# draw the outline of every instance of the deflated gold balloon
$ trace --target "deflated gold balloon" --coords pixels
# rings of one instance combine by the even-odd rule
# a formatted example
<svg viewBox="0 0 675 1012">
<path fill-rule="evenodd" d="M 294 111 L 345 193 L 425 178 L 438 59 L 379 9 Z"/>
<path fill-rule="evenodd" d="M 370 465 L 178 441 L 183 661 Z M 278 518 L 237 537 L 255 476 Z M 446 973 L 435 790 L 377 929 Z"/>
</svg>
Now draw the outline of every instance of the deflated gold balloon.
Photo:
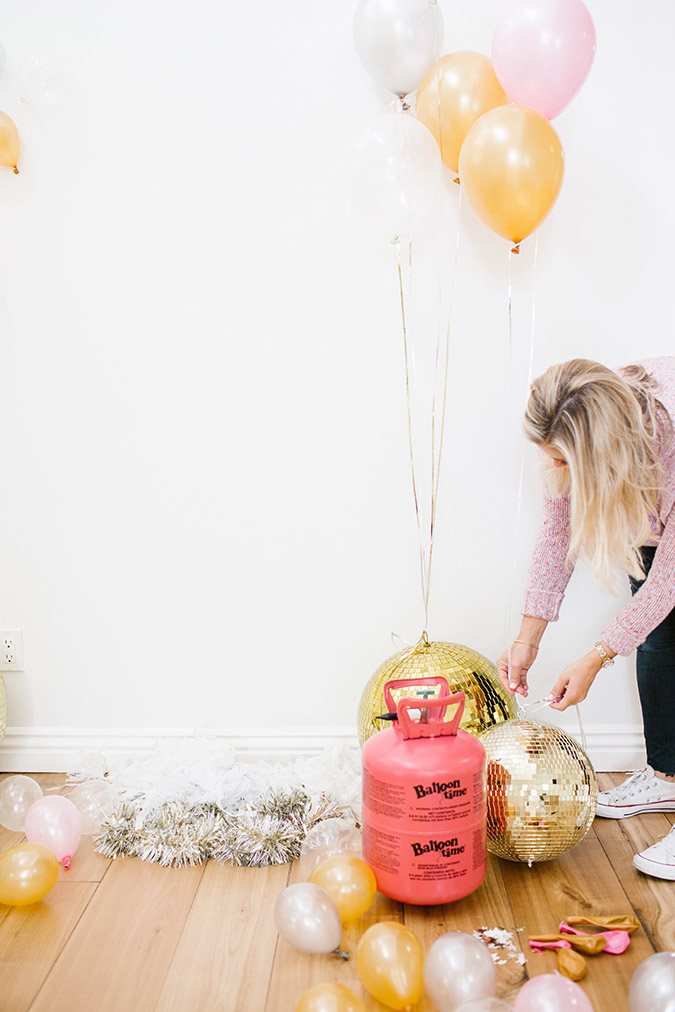
<svg viewBox="0 0 675 1012">
<path fill-rule="evenodd" d="M 431 131 L 439 146 L 444 164 L 453 171 L 457 172 L 461 147 L 468 132 L 476 121 L 488 110 L 508 103 L 509 99 L 499 83 L 489 58 L 481 53 L 468 51 L 459 51 L 441 57 L 429 70 L 418 87 L 416 106 L 417 118 Z"/>
<path fill-rule="evenodd" d="M 0 857 L 0 903 L 17 906 L 32 904 L 40 900 L 51 890 L 58 878 L 58 861 L 55 855 L 47 846 L 37 843 L 26 842 L 13 847 Z"/>
<path fill-rule="evenodd" d="M 490 852 L 504 859 L 531 863 L 548 860 L 564 853 L 577 844 L 587 833 L 595 816 L 597 797 L 595 774 L 590 760 L 578 743 L 557 726 L 518 718 L 491 729 L 479 737 L 487 752 L 487 779 L 488 801 L 487 845 Z"/>
<path fill-rule="evenodd" d="M 352 990 L 337 982 L 318 984 L 304 993 L 295 1008 L 295 1012 L 366 1012 L 366 1007 L 362 1001 Z"/>
<path fill-rule="evenodd" d="M 358 857 L 347 854 L 337 854 L 324 859 L 311 873 L 308 880 L 324 889 L 332 898 L 337 907 L 343 923 L 356 919 L 368 910 L 375 898 L 377 890 L 376 879 L 370 867 Z"/>
<path fill-rule="evenodd" d="M 367 683 L 360 701 L 358 716 L 358 729 L 361 746 L 373 734 L 390 724 L 375 719 L 386 710 L 384 698 L 384 684 L 391 680 L 444 676 L 447 680 L 451 694 L 462 690 L 465 695 L 465 707 L 460 726 L 466 731 L 478 734 L 517 715 L 517 710 L 513 699 L 500 683 L 495 666 L 484 656 L 468 647 L 453 643 L 440 641 L 429 642 L 424 635 L 417 644 L 393 655 L 380 666 Z M 403 696 L 420 697 L 422 707 L 423 700 L 435 698 L 440 694 L 438 685 L 431 684 L 428 689 L 424 685 L 399 690 L 392 688 L 392 695 L 396 703 Z M 453 710 L 445 718 L 452 719 Z"/>
<path fill-rule="evenodd" d="M 5 166 L 12 167 L 17 174 L 18 172 L 17 164 L 19 159 L 20 145 L 19 136 L 17 128 L 12 119 L 6 114 L 0 111 L 0 164 Z"/>
<path fill-rule="evenodd" d="M 460 157 L 459 172 L 462 188 L 470 206 L 486 225 L 499 235 L 518 244 L 538 227 L 554 205 L 561 187 L 564 173 L 564 157 L 561 144 L 554 129 L 545 117 L 532 109 L 519 106 L 503 106 L 488 112 L 477 121 L 465 138 Z"/>
<path fill-rule="evenodd" d="M 357 950 L 357 969 L 362 982 L 372 996 L 389 1007 L 402 1012 L 411 1009 L 418 1001 L 422 993 L 424 953 L 421 943 L 410 930 L 398 922 L 380 922 L 369 927 L 362 937 Z"/>
</svg>

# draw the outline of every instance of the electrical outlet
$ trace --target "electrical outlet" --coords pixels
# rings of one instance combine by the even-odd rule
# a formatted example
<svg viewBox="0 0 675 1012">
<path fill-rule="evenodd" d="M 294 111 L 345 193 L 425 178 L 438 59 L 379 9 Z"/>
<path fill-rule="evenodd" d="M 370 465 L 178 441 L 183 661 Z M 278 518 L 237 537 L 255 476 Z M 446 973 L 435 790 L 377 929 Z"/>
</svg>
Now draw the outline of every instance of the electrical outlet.
<svg viewBox="0 0 675 1012">
<path fill-rule="evenodd" d="M 0 671 L 23 671 L 23 653 L 22 630 L 0 630 Z"/>
</svg>

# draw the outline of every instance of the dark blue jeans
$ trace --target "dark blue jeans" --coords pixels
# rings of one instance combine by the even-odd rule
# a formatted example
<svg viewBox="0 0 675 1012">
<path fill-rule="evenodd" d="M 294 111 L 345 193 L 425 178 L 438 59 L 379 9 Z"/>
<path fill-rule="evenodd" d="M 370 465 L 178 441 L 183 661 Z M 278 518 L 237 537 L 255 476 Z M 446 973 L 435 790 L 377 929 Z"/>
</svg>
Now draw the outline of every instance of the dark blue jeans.
<svg viewBox="0 0 675 1012">
<path fill-rule="evenodd" d="M 643 717 L 644 734 L 647 752 L 647 761 L 656 771 L 675 776 L 675 729 L 673 717 L 673 702 L 675 694 L 675 608 L 648 636 L 646 640 L 637 648 L 637 659 L 636 663 L 638 688 Z M 645 546 L 641 550 L 645 571 L 649 573 L 656 547 Z M 630 578 L 633 595 L 644 582 Z"/>
</svg>

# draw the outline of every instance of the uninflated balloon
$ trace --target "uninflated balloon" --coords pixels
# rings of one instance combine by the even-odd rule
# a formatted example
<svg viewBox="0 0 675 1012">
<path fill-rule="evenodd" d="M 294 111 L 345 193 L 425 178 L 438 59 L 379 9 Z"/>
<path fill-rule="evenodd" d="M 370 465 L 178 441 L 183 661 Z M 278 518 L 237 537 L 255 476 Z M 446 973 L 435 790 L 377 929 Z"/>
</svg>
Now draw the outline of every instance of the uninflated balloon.
<svg viewBox="0 0 675 1012">
<path fill-rule="evenodd" d="M 309 876 L 309 880 L 324 889 L 334 900 L 343 923 L 359 917 L 369 909 L 375 899 L 377 888 L 375 876 L 371 869 L 363 860 L 348 854 L 340 854 L 329 857 L 317 866 Z"/>
<path fill-rule="evenodd" d="M 425 957 L 424 966 L 424 983 L 428 993 L 439 1012 L 454 1012 L 461 1004 L 473 999 L 485 999 L 494 997 L 497 989 L 497 972 L 491 954 L 483 943 L 469 934 L 460 931 L 444 933 L 432 944 Z"/>
<path fill-rule="evenodd" d="M 558 136 L 545 117 L 531 109 L 518 106 L 503 106 L 486 112 L 467 134 L 460 154 L 459 171 L 463 191 L 472 209 L 493 231 L 517 244 L 533 232 L 549 213 L 559 195 L 564 173 L 564 155 Z"/>
<path fill-rule="evenodd" d="M 352 990 L 337 982 L 318 984 L 304 993 L 295 1008 L 294 1012 L 366 1012 L 366 1008 L 363 1002 Z"/>
<path fill-rule="evenodd" d="M 304 882 L 289 886 L 281 893 L 276 902 L 274 912 L 274 921 L 280 935 L 291 945 L 298 950 L 310 953 L 331 953 L 339 947 L 342 931 L 342 924 L 338 910 L 333 900 L 324 890 L 314 883 Z"/>
<path fill-rule="evenodd" d="M 14 775 L 6 778 L 0 783 L 0 825 L 12 831 L 23 832 L 26 814 L 31 805 L 43 795 L 41 787 L 33 778 L 23 775 Z"/>
<path fill-rule="evenodd" d="M 0 165 L 13 168 L 14 172 L 18 174 L 17 164 L 19 159 L 20 149 L 20 143 L 18 131 L 16 126 L 12 119 L 5 113 L 0 111 Z"/>
<path fill-rule="evenodd" d="M 28 840 L 43 844 L 51 849 L 66 869 L 70 866 L 70 861 L 77 849 L 81 836 L 81 818 L 76 806 L 68 799 L 59 795 L 50 795 L 38 799 L 27 812 L 25 822 L 25 830 Z"/>
<path fill-rule="evenodd" d="M 43 844 L 27 842 L 13 847 L 0 857 L 0 903 L 17 906 L 29 905 L 40 900 L 52 889 L 58 878 L 58 862 L 53 852 Z"/>
<path fill-rule="evenodd" d="M 411 1009 L 420 998 L 423 987 L 423 971 L 424 953 L 419 940 L 408 928 L 397 922 L 381 922 L 371 926 L 362 937 L 357 950 L 357 968 L 361 981 L 372 996 L 387 1006 L 400 1012 Z"/>
<path fill-rule="evenodd" d="M 469 51 L 459 51 L 444 56 L 433 64 L 424 77 L 417 92 L 416 109 L 418 118 L 431 132 L 439 146 L 443 162 L 452 172 L 457 172 L 461 147 L 468 132 L 476 121 L 490 109 L 506 104 L 509 100 L 497 78 L 489 58 L 481 53 Z"/>
</svg>

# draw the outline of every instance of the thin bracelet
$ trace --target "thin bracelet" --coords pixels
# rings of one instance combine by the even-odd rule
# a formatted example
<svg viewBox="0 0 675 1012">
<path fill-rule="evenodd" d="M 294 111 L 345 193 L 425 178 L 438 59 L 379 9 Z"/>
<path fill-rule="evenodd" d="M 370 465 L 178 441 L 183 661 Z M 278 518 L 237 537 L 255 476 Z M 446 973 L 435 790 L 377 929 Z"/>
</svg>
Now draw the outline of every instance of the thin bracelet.
<svg viewBox="0 0 675 1012">
<path fill-rule="evenodd" d="M 522 639 L 514 639 L 513 643 L 519 643 L 523 645 L 526 645 L 533 648 L 533 649 L 538 650 L 539 646 L 530 642 L 521 640 Z"/>
</svg>

